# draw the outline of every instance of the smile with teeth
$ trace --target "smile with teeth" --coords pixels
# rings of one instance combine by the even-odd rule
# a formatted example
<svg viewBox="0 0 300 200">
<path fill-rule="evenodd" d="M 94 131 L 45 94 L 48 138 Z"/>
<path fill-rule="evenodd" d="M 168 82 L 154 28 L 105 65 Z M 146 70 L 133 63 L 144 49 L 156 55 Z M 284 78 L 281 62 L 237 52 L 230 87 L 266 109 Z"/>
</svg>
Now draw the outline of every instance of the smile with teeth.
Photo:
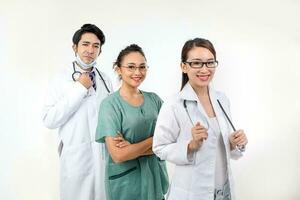
<svg viewBox="0 0 300 200">
<path fill-rule="evenodd" d="M 139 77 L 132 77 L 132 79 L 136 81 L 139 81 L 143 78 Z"/>
<path fill-rule="evenodd" d="M 210 75 L 197 75 L 198 78 L 202 81 L 207 81 L 208 80 Z"/>
</svg>

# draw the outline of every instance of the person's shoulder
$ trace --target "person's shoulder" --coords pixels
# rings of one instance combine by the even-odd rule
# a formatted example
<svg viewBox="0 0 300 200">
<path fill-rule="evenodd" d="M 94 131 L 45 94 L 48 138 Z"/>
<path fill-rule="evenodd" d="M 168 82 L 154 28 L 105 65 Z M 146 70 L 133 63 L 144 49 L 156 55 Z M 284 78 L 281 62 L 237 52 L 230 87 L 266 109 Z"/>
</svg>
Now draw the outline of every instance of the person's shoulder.
<svg viewBox="0 0 300 200">
<path fill-rule="evenodd" d="M 174 108 L 178 106 L 182 100 L 180 96 L 180 93 L 177 93 L 173 94 L 169 95 L 171 96 L 166 97 L 166 98 L 164 102 L 164 106 L 166 107 L 170 107 Z"/>
<path fill-rule="evenodd" d="M 156 99 L 161 99 L 157 94 L 153 92 L 143 91 L 141 92 L 146 96 Z"/>
<path fill-rule="evenodd" d="M 100 105 L 100 112 L 101 114 L 105 113 L 111 115 L 120 115 L 121 111 L 122 112 L 121 108 L 122 106 L 120 102 L 120 100 L 118 96 L 117 92 L 113 92 L 115 93 L 111 93 L 110 95 L 103 99 Z"/>
<path fill-rule="evenodd" d="M 118 95 L 119 97 L 118 92 L 119 91 L 117 91 L 112 93 L 101 101 L 103 102 L 102 103 L 109 104 L 113 103 L 112 104 L 117 100 L 118 100 Z"/>
<path fill-rule="evenodd" d="M 154 102 L 160 107 L 162 106 L 160 105 L 162 105 L 164 101 L 162 100 L 160 96 L 153 92 L 148 92 L 142 91 L 145 97 L 145 98 L 149 99 Z"/>
<path fill-rule="evenodd" d="M 61 66 L 54 74 L 50 79 L 50 82 L 51 84 L 61 86 L 61 84 L 67 83 L 68 82 L 73 81 L 72 77 L 73 71 L 71 67 L 72 66 Z"/>
</svg>

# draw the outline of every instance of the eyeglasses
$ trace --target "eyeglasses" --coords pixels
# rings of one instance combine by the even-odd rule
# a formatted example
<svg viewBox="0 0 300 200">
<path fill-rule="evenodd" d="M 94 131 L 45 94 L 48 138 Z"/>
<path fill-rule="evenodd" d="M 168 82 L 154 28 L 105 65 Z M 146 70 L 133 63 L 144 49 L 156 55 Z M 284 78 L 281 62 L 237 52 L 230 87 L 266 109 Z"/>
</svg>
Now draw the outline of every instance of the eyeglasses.
<svg viewBox="0 0 300 200">
<path fill-rule="evenodd" d="M 218 61 L 209 61 L 205 62 L 197 61 L 187 61 L 182 63 L 187 64 L 192 68 L 199 69 L 203 67 L 204 65 L 208 68 L 216 68 L 218 65 Z"/>
<path fill-rule="evenodd" d="M 130 65 L 126 66 L 120 66 L 128 69 L 128 71 L 133 72 L 135 72 L 138 68 L 141 73 L 146 72 L 149 67 L 147 65 L 143 65 L 138 67 L 134 65 Z"/>
</svg>

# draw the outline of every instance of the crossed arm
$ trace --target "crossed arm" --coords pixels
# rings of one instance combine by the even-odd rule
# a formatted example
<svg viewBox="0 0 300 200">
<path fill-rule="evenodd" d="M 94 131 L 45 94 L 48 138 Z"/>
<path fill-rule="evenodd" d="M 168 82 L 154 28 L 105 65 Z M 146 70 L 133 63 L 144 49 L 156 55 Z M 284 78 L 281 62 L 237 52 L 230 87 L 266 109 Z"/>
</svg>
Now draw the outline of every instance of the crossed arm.
<svg viewBox="0 0 300 200">
<path fill-rule="evenodd" d="M 152 143 L 153 139 L 154 138 L 150 137 L 138 143 L 131 144 L 122 137 L 120 136 L 113 137 L 109 136 L 105 137 L 105 142 L 110 155 L 115 163 L 120 163 L 137 158 L 141 156 L 147 155 L 151 155 L 153 154 L 152 149 Z"/>
</svg>

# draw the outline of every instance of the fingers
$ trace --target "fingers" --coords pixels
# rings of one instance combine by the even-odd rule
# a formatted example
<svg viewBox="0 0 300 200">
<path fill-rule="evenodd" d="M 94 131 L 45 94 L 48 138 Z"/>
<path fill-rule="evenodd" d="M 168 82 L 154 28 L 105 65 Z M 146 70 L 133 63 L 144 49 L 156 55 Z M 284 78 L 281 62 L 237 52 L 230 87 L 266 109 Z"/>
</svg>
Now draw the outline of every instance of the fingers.
<svg viewBox="0 0 300 200">
<path fill-rule="evenodd" d="M 201 141 L 206 140 L 208 136 L 207 133 L 202 133 L 204 134 L 198 134 L 193 137 L 193 139 L 197 141 Z"/>
<path fill-rule="evenodd" d="M 243 130 L 238 130 L 236 131 L 230 135 L 230 139 L 229 137 L 230 143 L 234 146 L 238 146 L 236 145 L 241 146 L 246 145 L 248 142 L 246 135 Z"/>
<path fill-rule="evenodd" d="M 120 142 L 124 141 L 124 138 L 120 136 L 117 136 L 112 139 L 115 141 L 119 141 Z"/>
<path fill-rule="evenodd" d="M 207 131 L 205 127 L 200 124 L 200 122 L 197 122 L 193 128 L 192 127 L 192 132 L 205 131 Z"/>
<path fill-rule="evenodd" d="M 243 137 L 240 141 L 237 142 L 237 145 L 240 146 L 245 146 L 248 142 L 247 138 Z"/>
<path fill-rule="evenodd" d="M 92 82 L 90 78 L 88 73 L 82 73 L 79 78 L 78 80 L 82 85 L 88 89 L 92 86 L 93 83 Z"/>
<path fill-rule="evenodd" d="M 193 128 L 191 130 L 193 139 L 192 140 L 189 144 L 188 146 L 188 150 L 191 151 L 195 151 L 199 149 L 202 145 L 204 140 L 206 140 L 208 137 L 207 129 L 198 122 L 197 122 Z"/>
<path fill-rule="evenodd" d="M 89 73 L 85 72 L 83 72 L 80 77 L 80 78 L 85 79 L 89 79 L 90 81 Z"/>
<path fill-rule="evenodd" d="M 125 147 L 131 144 L 131 143 L 124 139 L 122 134 L 119 132 L 118 132 L 116 137 L 113 138 L 113 140 L 117 142 L 116 145 L 116 147 L 123 148 L 121 147 Z"/>
<path fill-rule="evenodd" d="M 122 148 L 127 146 L 131 144 L 129 142 L 124 140 L 125 141 L 120 142 L 116 144 L 116 147 Z"/>
<path fill-rule="evenodd" d="M 200 122 L 198 122 L 194 125 L 197 126 L 201 126 Z"/>
<path fill-rule="evenodd" d="M 206 140 L 208 136 L 207 130 L 204 128 L 204 129 L 203 128 L 199 129 L 198 130 L 196 129 L 192 130 L 192 135 L 193 139 L 199 141 Z"/>
<path fill-rule="evenodd" d="M 207 137 L 207 129 L 205 127 L 200 124 L 200 121 L 199 123 L 198 121 L 192 129 L 192 134 L 195 135 L 203 135 Z"/>
<path fill-rule="evenodd" d="M 198 129 L 202 128 L 206 128 L 199 123 L 201 122 L 197 122 L 194 127 L 194 128 Z"/>
</svg>

